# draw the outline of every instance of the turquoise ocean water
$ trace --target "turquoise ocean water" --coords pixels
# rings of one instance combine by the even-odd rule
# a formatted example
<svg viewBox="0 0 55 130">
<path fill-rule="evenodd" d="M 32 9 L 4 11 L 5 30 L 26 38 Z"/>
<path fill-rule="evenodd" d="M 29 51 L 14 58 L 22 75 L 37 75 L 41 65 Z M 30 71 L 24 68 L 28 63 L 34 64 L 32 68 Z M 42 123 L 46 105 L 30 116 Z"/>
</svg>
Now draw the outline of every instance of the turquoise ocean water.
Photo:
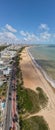
<svg viewBox="0 0 55 130">
<path fill-rule="evenodd" d="M 49 46 L 45 45 L 41 45 L 37 46 L 38 45 L 31 47 L 29 50 L 32 55 L 37 63 L 40 65 L 47 74 L 51 79 L 55 80 L 55 45 L 47 45 Z"/>
</svg>

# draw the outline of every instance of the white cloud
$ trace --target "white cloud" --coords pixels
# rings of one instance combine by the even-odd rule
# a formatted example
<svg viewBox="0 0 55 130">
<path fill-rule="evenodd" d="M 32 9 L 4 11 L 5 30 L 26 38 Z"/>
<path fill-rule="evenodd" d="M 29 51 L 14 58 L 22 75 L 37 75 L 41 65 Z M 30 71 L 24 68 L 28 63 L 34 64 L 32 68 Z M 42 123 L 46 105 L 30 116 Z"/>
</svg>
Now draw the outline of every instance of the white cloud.
<svg viewBox="0 0 55 130">
<path fill-rule="evenodd" d="M 38 35 L 32 33 L 32 34 L 28 32 L 20 31 L 21 33 L 20 34 L 25 38 L 23 39 L 27 42 L 31 42 L 35 43 L 33 42 L 39 43 L 47 41 L 49 41 L 51 37 L 51 34 L 46 31 L 38 34 Z"/>
<path fill-rule="evenodd" d="M 29 33 L 22 30 L 21 29 L 20 34 L 23 36 L 28 36 L 29 34 Z"/>
<path fill-rule="evenodd" d="M 22 30 L 20 31 L 21 37 L 22 35 L 21 39 L 18 39 L 16 35 L 13 33 L 18 31 L 16 30 L 12 27 L 10 25 L 6 24 L 0 31 L 0 42 L 4 42 L 2 43 L 6 42 L 11 43 L 41 43 L 42 42 L 43 43 L 47 41 L 47 42 L 52 39 L 54 39 L 55 35 L 55 34 L 53 34 L 49 33 L 48 29 L 49 29 L 47 25 L 45 24 L 41 24 L 40 26 L 41 31 L 42 29 L 41 33 L 39 32 L 38 34 L 32 33 L 26 31 L 26 32 Z"/>
<path fill-rule="evenodd" d="M 6 24 L 5 27 L 7 30 L 14 33 L 15 32 L 16 32 L 18 31 L 11 26 L 12 25 Z"/>
<path fill-rule="evenodd" d="M 14 43 L 18 41 L 17 37 L 11 32 L 0 32 L 0 43 L 3 42 L 3 43 L 7 42 L 10 43 Z"/>
<path fill-rule="evenodd" d="M 8 38 L 15 39 L 16 39 L 16 36 L 11 32 L 4 32 L 4 36 Z"/>
<path fill-rule="evenodd" d="M 51 34 L 47 32 L 43 32 L 45 33 L 40 33 L 40 41 L 45 41 L 50 40 L 51 36 Z"/>
<path fill-rule="evenodd" d="M 37 37 L 36 35 L 32 33 L 32 34 L 28 32 L 24 32 L 23 29 L 21 32 L 20 30 L 20 34 L 25 38 L 23 39 L 27 42 L 35 42 L 39 41 L 38 35 Z"/>
<path fill-rule="evenodd" d="M 1 28 L 0 33 L 0 43 L 3 43 L 1 42 L 6 43 L 4 42 L 8 43 L 6 42 L 11 43 L 18 43 L 20 41 L 16 36 L 14 33 L 15 32 L 17 32 L 13 27 L 7 24 L 5 26 Z"/>
<path fill-rule="evenodd" d="M 39 38 L 34 34 L 29 34 L 27 38 L 27 41 L 33 41 L 31 42 L 35 41 L 33 42 L 37 41 L 35 42 L 39 41 Z"/>
<path fill-rule="evenodd" d="M 48 25 L 46 24 L 40 24 L 39 28 L 40 30 L 44 30 L 48 31 L 49 29 Z"/>
<path fill-rule="evenodd" d="M 22 30 L 21 29 L 20 33 L 22 36 L 26 36 L 26 33 Z"/>
</svg>

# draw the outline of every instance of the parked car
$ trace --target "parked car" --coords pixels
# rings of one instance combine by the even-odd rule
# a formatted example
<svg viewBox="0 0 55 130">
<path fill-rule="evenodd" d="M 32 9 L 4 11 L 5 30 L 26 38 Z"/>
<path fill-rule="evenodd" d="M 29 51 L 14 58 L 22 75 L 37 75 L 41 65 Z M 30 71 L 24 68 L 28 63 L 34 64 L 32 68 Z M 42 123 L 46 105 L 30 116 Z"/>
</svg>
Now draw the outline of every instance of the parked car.
<svg viewBox="0 0 55 130">
<path fill-rule="evenodd" d="M 11 92 L 9 92 L 9 95 L 11 95 Z"/>
<path fill-rule="evenodd" d="M 10 126 L 9 130 L 13 130 L 12 126 L 11 128 Z"/>
<path fill-rule="evenodd" d="M 15 101 L 15 98 L 13 98 L 13 101 Z"/>
<path fill-rule="evenodd" d="M 9 100 L 11 100 L 11 97 L 9 97 Z"/>
<path fill-rule="evenodd" d="M 17 122 L 18 120 L 17 114 L 14 114 L 13 121 L 13 122 Z"/>
<path fill-rule="evenodd" d="M 17 121 L 18 119 L 16 112 L 14 115 L 15 120 Z"/>
</svg>

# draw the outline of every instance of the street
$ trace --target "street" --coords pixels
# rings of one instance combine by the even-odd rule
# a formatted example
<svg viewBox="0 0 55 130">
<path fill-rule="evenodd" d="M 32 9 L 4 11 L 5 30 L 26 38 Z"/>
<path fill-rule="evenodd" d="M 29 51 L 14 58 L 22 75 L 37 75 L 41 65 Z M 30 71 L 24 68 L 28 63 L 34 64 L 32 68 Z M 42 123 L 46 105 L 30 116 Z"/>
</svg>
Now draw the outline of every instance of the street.
<svg viewBox="0 0 55 130">
<path fill-rule="evenodd" d="M 17 130 L 16 123 L 16 118 L 18 118 L 14 116 L 16 115 L 17 117 L 16 112 L 17 114 L 16 109 L 16 92 L 15 88 L 16 84 L 15 73 L 15 64 L 13 64 L 12 69 L 11 75 L 9 88 L 8 91 L 7 105 L 6 117 L 5 122 L 5 130 L 10 130 L 11 127 L 12 129 L 13 130 Z"/>
<path fill-rule="evenodd" d="M 12 119 L 11 114 L 12 114 L 11 111 L 12 104 L 11 100 L 9 96 L 11 96 L 9 94 L 10 92 L 12 96 L 12 92 L 11 81 L 10 82 L 9 89 L 7 102 L 7 106 L 6 111 L 7 109 L 6 113 L 5 126 L 5 130 L 9 130 L 10 124 L 11 126 L 11 119 L 12 121 L 11 117 Z"/>
</svg>

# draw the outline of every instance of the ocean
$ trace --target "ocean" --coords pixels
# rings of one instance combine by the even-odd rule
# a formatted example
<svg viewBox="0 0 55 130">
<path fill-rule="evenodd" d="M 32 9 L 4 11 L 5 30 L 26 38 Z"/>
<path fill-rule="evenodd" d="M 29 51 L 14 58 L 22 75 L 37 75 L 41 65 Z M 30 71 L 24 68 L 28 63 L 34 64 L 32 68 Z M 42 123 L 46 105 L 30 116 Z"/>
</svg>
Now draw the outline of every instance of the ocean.
<svg viewBox="0 0 55 130">
<path fill-rule="evenodd" d="M 33 46 L 29 48 L 29 52 L 31 53 L 34 58 L 36 62 L 44 71 L 48 76 L 52 82 L 53 80 L 55 84 L 55 45 L 35 45 L 37 46 Z M 55 86 L 54 85 L 54 87 L 55 87 Z"/>
</svg>

